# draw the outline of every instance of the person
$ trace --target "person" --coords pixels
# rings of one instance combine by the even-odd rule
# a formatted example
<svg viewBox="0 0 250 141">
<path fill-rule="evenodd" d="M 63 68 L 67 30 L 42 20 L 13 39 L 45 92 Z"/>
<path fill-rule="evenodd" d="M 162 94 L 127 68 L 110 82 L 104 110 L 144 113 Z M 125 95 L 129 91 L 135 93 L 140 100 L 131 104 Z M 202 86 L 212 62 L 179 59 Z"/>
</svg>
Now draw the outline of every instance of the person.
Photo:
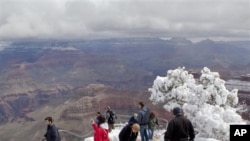
<svg viewBox="0 0 250 141">
<path fill-rule="evenodd" d="M 139 109 L 137 120 L 140 126 L 140 129 L 141 141 L 149 141 L 148 134 L 147 132 L 148 128 L 149 116 L 150 112 L 148 108 L 145 106 L 143 102 L 139 102 L 138 105 L 138 106 L 140 110 Z"/>
<path fill-rule="evenodd" d="M 97 112 L 96 115 L 95 122 L 97 125 L 99 121 L 98 120 L 98 119 L 101 115 L 103 118 L 103 114 L 102 116 L 101 112 Z"/>
<path fill-rule="evenodd" d="M 137 123 L 131 123 L 133 124 L 128 124 L 120 131 L 119 136 L 119 141 L 136 141 L 138 134 L 138 133 L 140 129 L 140 125 Z"/>
<path fill-rule="evenodd" d="M 192 123 L 188 119 L 183 116 L 183 111 L 180 107 L 176 107 L 172 109 L 174 110 L 172 111 L 175 117 L 170 121 L 168 125 L 167 130 L 165 133 L 164 137 L 164 141 L 193 141 L 195 137 L 194 130 Z"/>
<path fill-rule="evenodd" d="M 138 115 L 137 113 L 134 113 L 134 115 L 130 117 L 129 122 L 128 120 L 128 124 L 138 123 L 137 119 Z"/>
<path fill-rule="evenodd" d="M 108 132 L 108 128 L 105 124 L 105 118 L 102 116 L 97 117 L 98 119 L 98 124 L 97 122 L 96 124 L 94 120 L 91 120 L 92 124 L 92 127 L 94 131 L 94 141 L 109 141 Z"/>
<path fill-rule="evenodd" d="M 117 117 L 115 113 L 111 110 L 110 106 L 107 106 L 106 117 L 108 124 L 108 128 L 110 133 L 112 130 L 113 128 L 114 130 L 115 119 L 117 119 Z"/>
<path fill-rule="evenodd" d="M 148 126 L 149 131 L 148 129 L 149 133 L 148 131 L 149 135 L 149 139 L 152 140 L 153 139 L 154 131 L 155 127 L 158 126 L 159 126 L 158 119 L 156 117 L 154 112 L 151 112 L 150 114 Z"/>
<path fill-rule="evenodd" d="M 46 117 L 45 119 L 45 123 L 47 126 L 47 131 L 45 135 L 44 136 L 43 141 L 61 141 L 60 135 L 57 128 L 53 122 L 53 121 L 52 117 Z"/>
</svg>

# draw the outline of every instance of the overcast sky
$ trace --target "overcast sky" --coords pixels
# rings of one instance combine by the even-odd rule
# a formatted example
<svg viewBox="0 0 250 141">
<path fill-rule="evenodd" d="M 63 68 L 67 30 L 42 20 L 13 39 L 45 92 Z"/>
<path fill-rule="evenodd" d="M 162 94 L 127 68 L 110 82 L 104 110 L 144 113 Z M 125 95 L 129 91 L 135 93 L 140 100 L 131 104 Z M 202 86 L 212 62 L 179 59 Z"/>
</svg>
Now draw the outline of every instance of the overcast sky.
<svg viewBox="0 0 250 141">
<path fill-rule="evenodd" d="M 52 39 L 72 39 L 105 38 L 128 37 L 176 37 L 199 38 L 224 39 L 250 39 L 250 0 L 0 0 L 0 40 L 9 39 L 37 38 Z"/>
</svg>

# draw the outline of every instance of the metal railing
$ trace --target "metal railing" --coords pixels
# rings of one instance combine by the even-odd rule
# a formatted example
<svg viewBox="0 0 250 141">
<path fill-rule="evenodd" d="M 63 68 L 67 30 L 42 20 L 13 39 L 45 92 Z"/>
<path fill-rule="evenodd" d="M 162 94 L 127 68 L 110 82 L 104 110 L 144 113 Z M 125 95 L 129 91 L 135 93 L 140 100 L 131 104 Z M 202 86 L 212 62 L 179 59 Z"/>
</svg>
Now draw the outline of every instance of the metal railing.
<svg viewBox="0 0 250 141">
<path fill-rule="evenodd" d="M 57 131 L 65 133 L 67 133 L 67 134 L 75 136 L 75 137 L 84 139 L 91 136 L 93 133 L 93 131 L 91 131 L 87 133 L 84 135 L 80 135 L 76 133 L 66 130 L 61 130 L 63 129 Z"/>
<path fill-rule="evenodd" d="M 59 129 L 61 130 L 57 130 L 62 133 L 66 133 L 73 136 L 77 138 L 84 139 L 92 136 L 93 135 L 93 131 L 92 130 L 89 132 L 83 135 L 81 135 L 71 131 L 63 129 Z M 128 115 L 125 115 L 117 114 L 118 119 L 116 120 L 118 121 L 115 125 L 115 127 L 122 127 L 126 125 L 128 123 L 126 123 L 129 119 L 132 116 Z M 162 129 L 162 130 L 166 129 L 168 122 L 168 120 L 163 118 L 158 118 L 158 119 L 160 126 L 159 125 L 158 129 Z"/>
</svg>

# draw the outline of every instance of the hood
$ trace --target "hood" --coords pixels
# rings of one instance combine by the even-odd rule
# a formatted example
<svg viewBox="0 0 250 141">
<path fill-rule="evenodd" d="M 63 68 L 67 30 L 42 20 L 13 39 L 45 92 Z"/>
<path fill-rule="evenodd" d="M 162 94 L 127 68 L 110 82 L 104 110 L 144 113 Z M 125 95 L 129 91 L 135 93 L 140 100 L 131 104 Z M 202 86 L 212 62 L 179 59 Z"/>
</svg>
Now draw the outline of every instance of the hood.
<svg viewBox="0 0 250 141">
<path fill-rule="evenodd" d="M 108 124 L 106 122 L 102 124 L 99 126 L 105 129 L 108 129 Z"/>
</svg>

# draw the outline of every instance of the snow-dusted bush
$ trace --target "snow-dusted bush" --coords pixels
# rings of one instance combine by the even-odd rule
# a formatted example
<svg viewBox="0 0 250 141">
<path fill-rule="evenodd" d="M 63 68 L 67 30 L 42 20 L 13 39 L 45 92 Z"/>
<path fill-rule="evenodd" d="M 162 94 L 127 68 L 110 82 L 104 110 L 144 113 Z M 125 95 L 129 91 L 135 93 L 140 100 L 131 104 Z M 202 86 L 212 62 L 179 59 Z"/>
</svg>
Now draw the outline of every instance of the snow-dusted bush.
<svg viewBox="0 0 250 141">
<path fill-rule="evenodd" d="M 183 108 L 186 117 L 190 119 L 194 126 L 196 131 L 198 132 L 197 137 L 200 138 L 212 138 L 218 140 L 225 141 L 229 141 L 229 125 L 235 123 L 244 123 L 240 115 L 236 113 L 237 108 L 236 107 L 238 103 L 237 90 L 235 89 L 231 91 L 227 90 L 225 86 L 225 81 L 221 79 L 217 72 L 212 72 L 206 67 L 201 70 L 201 76 L 198 82 L 194 79 L 192 74 L 190 74 L 183 68 L 178 68 L 174 70 L 169 70 L 166 77 L 157 77 L 153 85 L 149 90 L 151 93 L 150 99 L 154 104 L 161 103 L 165 103 L 164 108 L 169 111 L 175 106 L 179 106 Z"/>
</svg>

